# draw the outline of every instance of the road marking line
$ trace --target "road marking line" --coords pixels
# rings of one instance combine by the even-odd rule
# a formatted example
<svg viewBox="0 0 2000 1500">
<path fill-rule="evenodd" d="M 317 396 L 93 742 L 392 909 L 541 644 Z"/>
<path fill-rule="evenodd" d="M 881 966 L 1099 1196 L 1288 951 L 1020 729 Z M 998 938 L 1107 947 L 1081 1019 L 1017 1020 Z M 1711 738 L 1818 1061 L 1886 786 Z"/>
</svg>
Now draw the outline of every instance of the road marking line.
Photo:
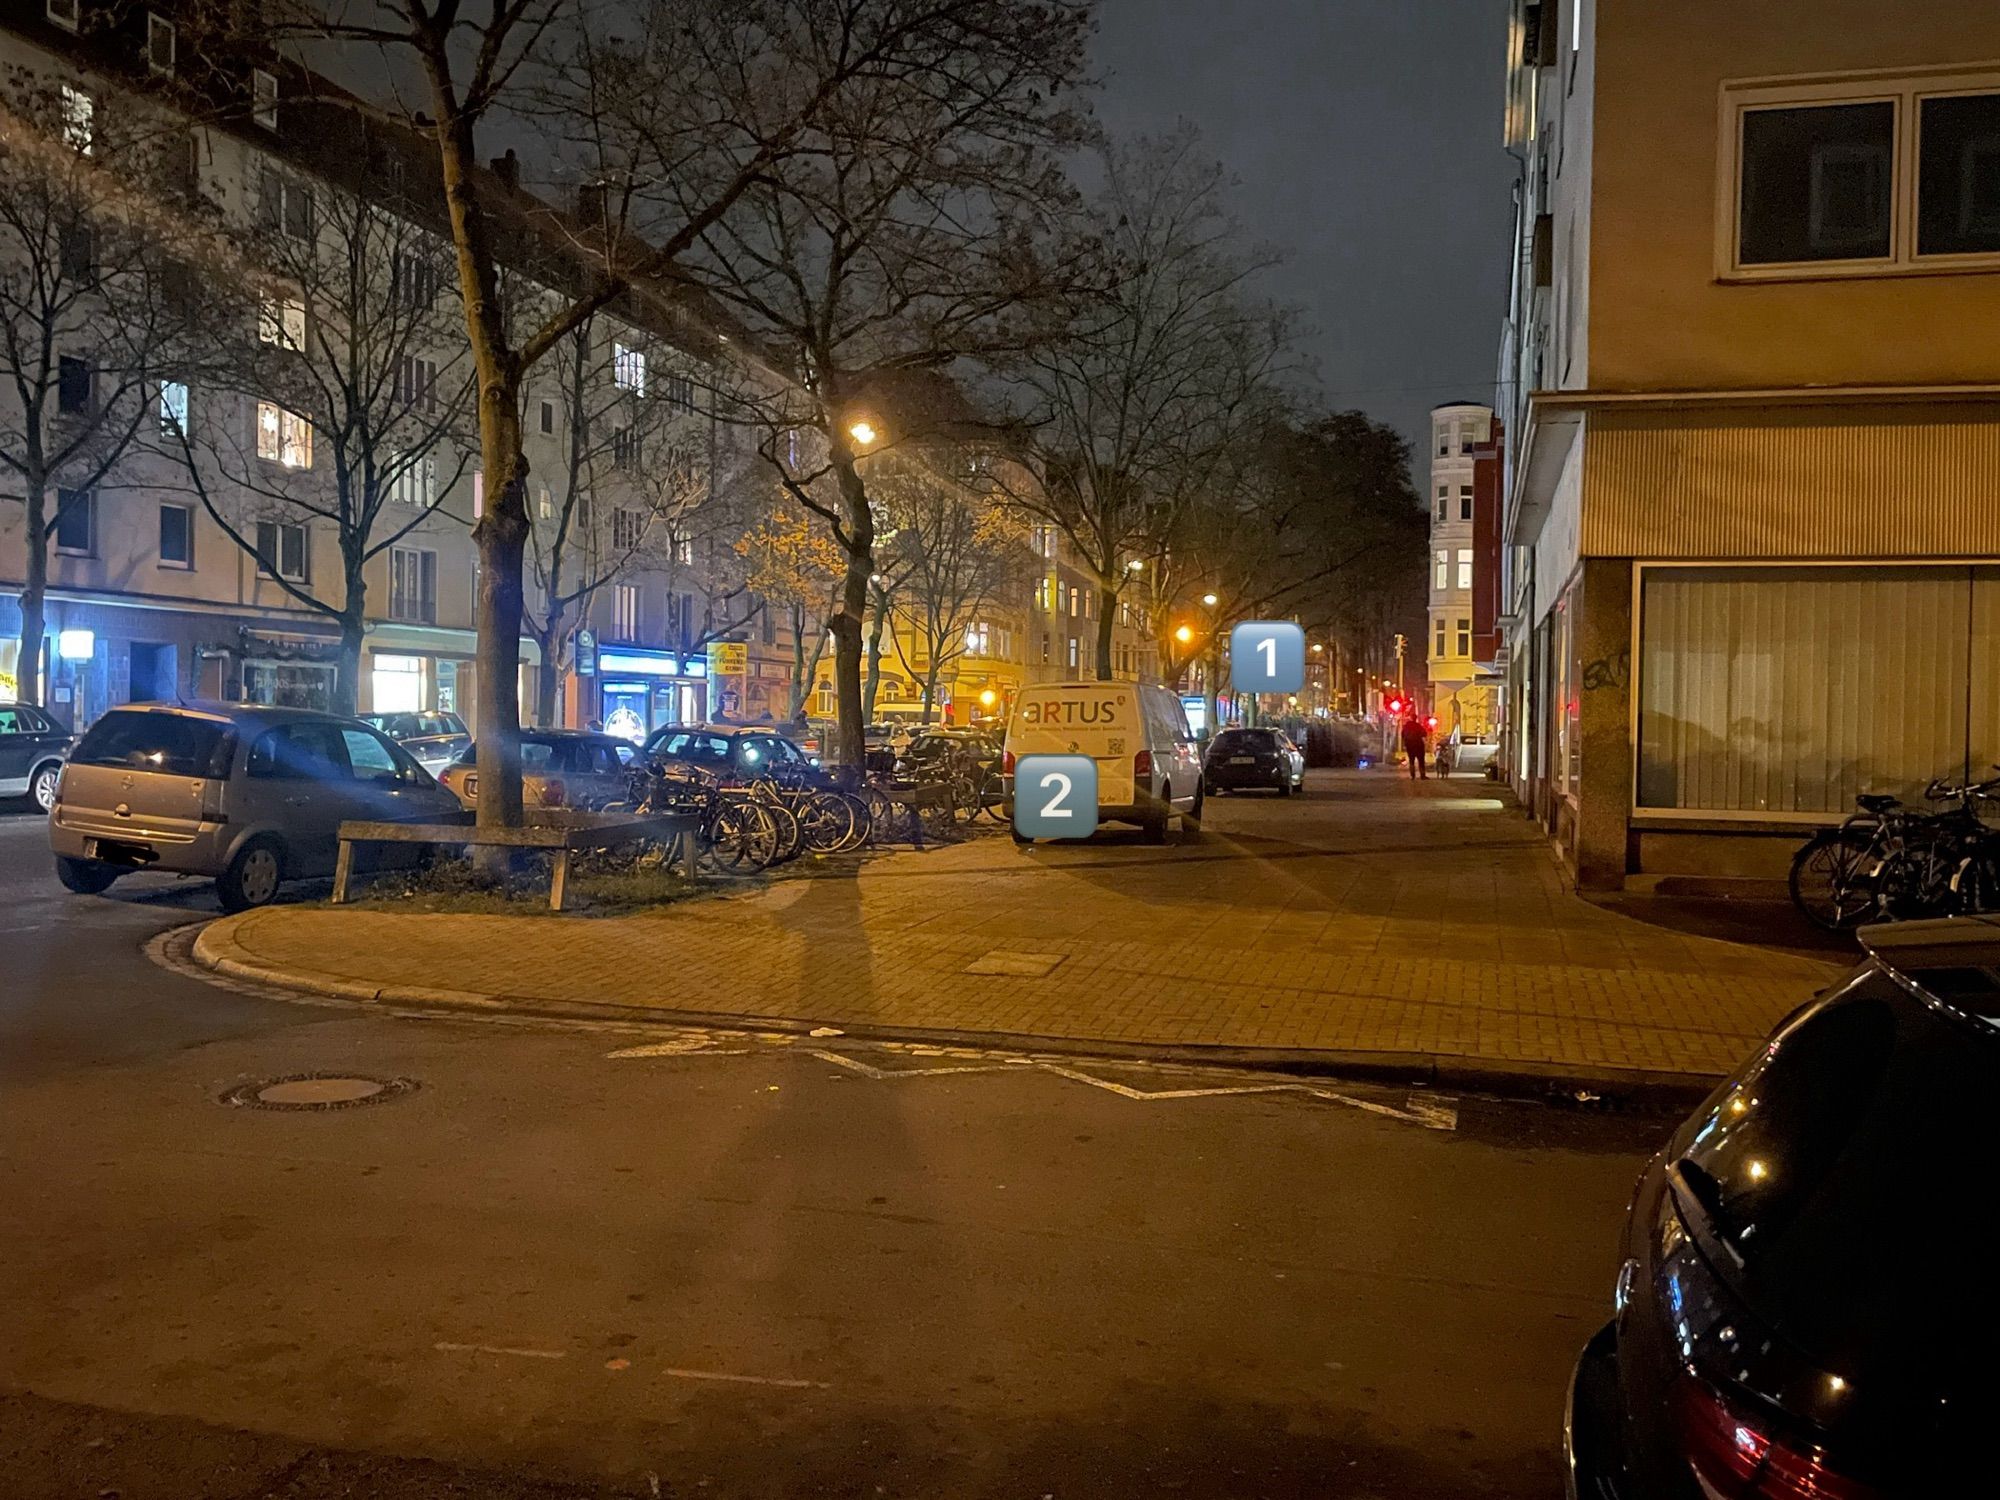
<svg viewBox="0 0 2000 1500">
<path fill-rule="evenodd" d="M 613 1051 L 605 1055 L 610 1059 L 643 1058 L 686 1055 L 719 1056 L 749 1055 L 753 1049 L 748 1048 L 730 1049 L 717 1049 L 709 1040 L 701 1038 L 683 1038 L 665 1042 L 642 1045 Z"/>
<path fill-rule="evenodd" d="M 1003 1064 L 949 1066 L 922 1068 L 881 1069 L 835 1052 L 808 1047 L 807 1054 L 842 1067 L 874 1080 L 881 1080 L 905 1077 L 926 1077 L 999 1071 Z"/>
<path fill-rule="evenodd" d="M 742 1374 L 667 1367 L 659 1372 L 664 1375 L 682 1379 L 745 1384 L 790 1389 L 831 1389 L 826 1382 L 803 1379 L 770 1377 Z"/>
<path fill-rule="evenodd" d="M 434 1350 L 441 1352 L 469 1352 L 555 1360 L 567 1358 L 566 1351 L 490 1345 L 447 1341 L 440 1341 L 434 1344 Z"/>
</svg>

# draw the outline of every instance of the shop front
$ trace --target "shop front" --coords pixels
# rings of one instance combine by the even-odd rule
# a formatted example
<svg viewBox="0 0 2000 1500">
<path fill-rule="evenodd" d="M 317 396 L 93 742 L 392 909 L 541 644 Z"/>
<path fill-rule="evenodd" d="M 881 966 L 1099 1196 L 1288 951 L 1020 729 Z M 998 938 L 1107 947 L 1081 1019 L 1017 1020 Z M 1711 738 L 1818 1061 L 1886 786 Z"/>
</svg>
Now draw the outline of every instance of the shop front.
<svg viewBox="0 0 2000 1500">
<path fill-rule="evenodd" d="M 597 716 L 605 732 L 638 743 L 664 724 L 701 722 L 707 715 L 707 658 L 703 655 L 680 656 L 672 652 L 635 647 L 603 647 L 596 652 Z"/>
</svg>

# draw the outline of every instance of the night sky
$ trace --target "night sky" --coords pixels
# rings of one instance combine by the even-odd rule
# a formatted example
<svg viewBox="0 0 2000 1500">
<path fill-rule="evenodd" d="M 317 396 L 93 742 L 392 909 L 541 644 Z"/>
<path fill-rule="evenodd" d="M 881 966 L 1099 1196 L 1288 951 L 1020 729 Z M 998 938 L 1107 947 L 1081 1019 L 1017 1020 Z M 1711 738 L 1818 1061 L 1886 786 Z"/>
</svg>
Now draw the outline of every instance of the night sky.
<svg viewBox="0 0 2000 1500">
<path fill-rule="evenodd" d="M 1098 115 L 1113 132 L 1157 134 L 1188 118 L 1242 185 L 1236 203 L 1248 237 L 1286 252 L 1287 262 L 1269 278 L 1272 294 L 1303 312 L 1326 401 L 1336 407 L 1357 407 L 1415 437 L 1426 432 L 1429 408 L 1456 399 L 1490 400 L 1506 289 L 1513 163 L 1501 145 L 1506 5 L 1499 0 L 1103 0 L 1096 63 L 1106 76 Z"/>
</svg>

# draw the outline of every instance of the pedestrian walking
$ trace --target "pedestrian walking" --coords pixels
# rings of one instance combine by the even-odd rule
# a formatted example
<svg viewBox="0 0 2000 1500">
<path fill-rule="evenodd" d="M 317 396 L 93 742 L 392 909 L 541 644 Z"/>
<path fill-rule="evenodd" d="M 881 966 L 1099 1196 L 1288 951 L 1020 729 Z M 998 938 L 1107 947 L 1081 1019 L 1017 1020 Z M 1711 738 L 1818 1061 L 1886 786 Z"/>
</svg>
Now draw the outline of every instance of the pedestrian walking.
<svg viewBox="0 0 2000 1500">
<path fill-rule="evenodd" d="M 1425 763 L 1428 744 L 1428 732 L 1422 720 L 1413 714 L 1405 718 L 1400 733 L 1401 742 L 1407 761 L 1408 774 L 1413 779 L 1427 779 L 1427 771 Z"/>
</svg>

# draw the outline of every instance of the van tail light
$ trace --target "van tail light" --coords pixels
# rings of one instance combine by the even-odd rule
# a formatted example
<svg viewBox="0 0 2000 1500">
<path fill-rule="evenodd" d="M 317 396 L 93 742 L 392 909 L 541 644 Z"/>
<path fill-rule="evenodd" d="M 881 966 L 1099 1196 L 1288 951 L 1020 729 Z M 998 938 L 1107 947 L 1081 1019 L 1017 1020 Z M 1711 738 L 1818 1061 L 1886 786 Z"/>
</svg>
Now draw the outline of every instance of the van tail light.
<svg viewBox="0 0 2000 1500">
<path fill-rule="evenodd" d="M 1149 750 L 1141 750 L 1135 754 L 1133 764 L 1135 780 L 1143 780 L 1150 777 L 1153 768 L 1152 757 Z"/>
<path fill-rule="evenodd" d="M 1772 1433 L 1769 1422 L 1747 1415 L 1699 1379 L 1683 1378 L 1677 1391 L 1677 1422 L 1688 1463 L 1705 1491 L 1719 1500 L 1879 1500 L 1881 1492 L 1828 1468 L 1823 1452 L 1807 1444 L 1796 1445 Z"/>
<path fill-rule="evenodd" d="M 542 784 L 540 799 L 543 806 L 556 807 L 564 805 L 566 793 L 566 786 L 561 780 L 549 779 Z"/>
<path fill-rule="evenodd" d="M 1015 775 L 1016 755 L 1011 750 L 1003 753 L 1003 774 L 1010 776 Z"/>
</svg>

